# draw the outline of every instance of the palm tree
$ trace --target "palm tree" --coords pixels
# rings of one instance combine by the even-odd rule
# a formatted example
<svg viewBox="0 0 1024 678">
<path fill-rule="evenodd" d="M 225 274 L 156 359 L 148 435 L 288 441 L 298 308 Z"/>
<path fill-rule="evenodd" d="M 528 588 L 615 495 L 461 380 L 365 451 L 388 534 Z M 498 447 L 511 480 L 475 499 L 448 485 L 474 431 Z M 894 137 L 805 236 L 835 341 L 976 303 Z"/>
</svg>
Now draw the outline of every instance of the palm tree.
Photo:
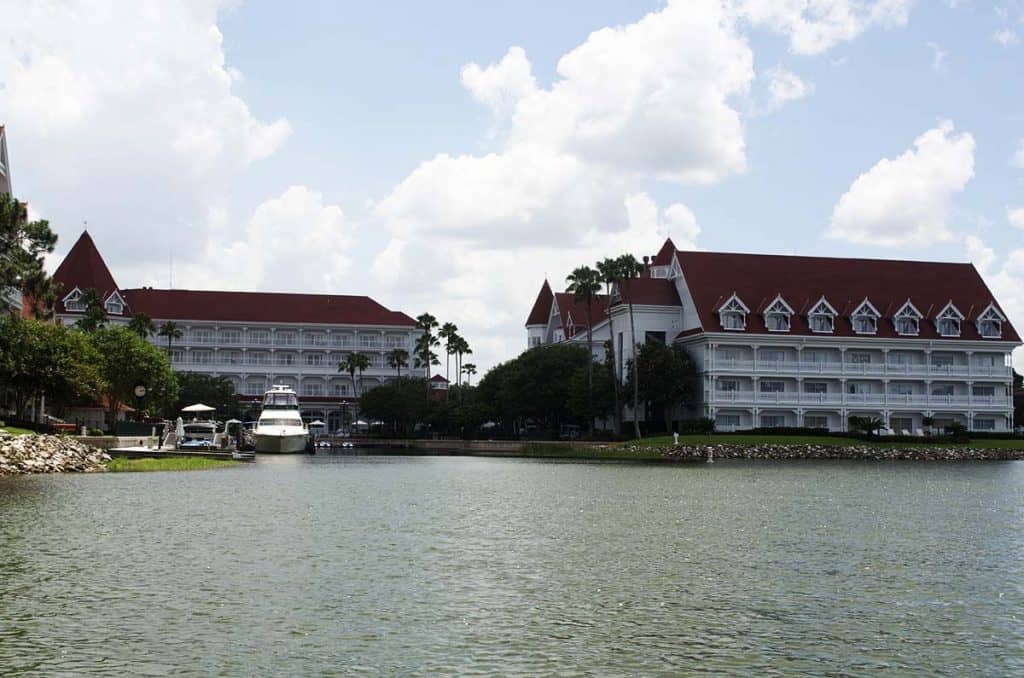
<svg viewBox="0 0 1024 678">
<path fill-rule="evenodd" d="M 477 373 L 477 368 L 475 364 L 467 363 L 462 367 L 462 371 L 467 375 L 467 386 L 471 386 L 471 377 Z"/>
<path fill-rule="evenodd" d="M 635 436 L 638 440 L 641 436 L 639 424 L 639 395 L 637 349 L 635 330 L 635 323 L 631 290 L 633 280 L 640 277 L 644 269 L 643 265 L 631 254 L 624 254 L 617 259 L 619 272 L 627 301 L 631 331 L 633 392 L 633 420 Z"/>
<path fill-rule="evenodd" d="M 617 259 L 606 258 L 595 264 L 601 281 L 605 284 L 607 293 L 606 314 L 608 319 L 610 339 L 608 349 L 613 384 L 614 404 L 614 411 L 613 424 L 615 433 L 619 435 L 621 428 L 621 412 L 619 398 L 619 381 L 620 377 L 616 362 L 615 341 L 615 336 L 610 308 L 612 303 L 612 288 L 621 280 Z"/>
<path fill-rule="evenodd" d="M 148 315 L 142 313 L 138 313 L 133 315 L 128 325 L 129 329 L 137 334 L 141 339 L 146 339 L 156 333 L 156 329 L 155 325 Z"/>
<path fill-rule="evenodd" d="M 446 379 L 450 381 L 450 360 L 453 353 L 452 346 L 453 342 L 458 336 L 457 332 L 458 328 L 454 323 L 446 322 L 440 328 L 437 336 L 445 341 L 446 365 L 446 371 L 445 375 Z"/>
<path fill-rule="evenodd" d="M 358 398 L 361 394 L 361 382 L 363 371 L 369 368 L 370 362 L 366 355 L 359 353 L 349 353 L 343 362 L 339 363 L 338 372 L 348 372 L 353 382 L 355 394 Z M 360 376 L 357 383 L 356 376 L 357 371 Z"/>
<path fill-rule="evenodd" d="M 387 354 L 387 361 L 389 366 L 397 370 L 397 378 L 401 378 L 401 368 L 407 366 L 408 366 L 409 354 L 407 350 L 400 348 L 395 348 Z"/>
<path fill-rule="evenodd" d="M 600 290 L 601 282 L 601 276 L 597 271 L 587 266 L 583 266 L 575 269 L 567 278 L 569 285 L 567 289 L 574 294 L 574 301 L 586 304 L 588 358 L 588 428 L 591 435 L 593 435 L 594 418 L 593 413 L 593 333 L 592 303 L 595 296 Z"/>
<path fill-rule="evenodd" d="M 174 321 L 167 321 L 161 325 L 157 333 L 158 336 L 167 338 L 167 349 L 168 357 L 170 357 L 172 342 L 183 337 L 183 332 Z"/>
<path fill-rule="evenodd" d="M 436 355 L 433 354 L 433 348 L 439 345 L 439 340 L 432 332 L 439 324 L 436 317 L 428 313 L 424 313 L 416 318 L 415 327 L 423 333 L 417 340 L 415 349 L 417 360 L 417 367 L 426 367 L 425 377 L 429 383 L 430 376 L 429 372 L 431 364 L 439 364 L 436 360 Z"/>
<path fill-rule="evenodd" d="M 457 368 L 457 374 L 461 374 L 462 370 L 462 360 L 464 355 L 472 354 L 472 351 L 466 340 L 460 336 L 457 336 L 452 348 L 456 356 Z M 462 393 L 460 387 L 459 394 L 459 400 L 462 401 Z"/>
</svg>

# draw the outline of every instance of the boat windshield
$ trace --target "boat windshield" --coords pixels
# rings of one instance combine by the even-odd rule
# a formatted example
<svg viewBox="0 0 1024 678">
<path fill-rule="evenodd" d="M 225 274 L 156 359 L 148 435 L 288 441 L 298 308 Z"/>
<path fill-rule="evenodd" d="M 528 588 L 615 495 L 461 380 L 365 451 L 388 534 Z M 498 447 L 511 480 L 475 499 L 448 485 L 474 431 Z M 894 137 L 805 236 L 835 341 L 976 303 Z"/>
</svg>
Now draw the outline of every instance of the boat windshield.
<svg viewBox="0 0 1024 678">
<path fill-rule="evenodd" d="M 298 409 L 298 401 L 297 396 L 293 393 L 267 393 L 264 398 L 263 407 L 266 409 Z"/>
<path fill-rule="evenodd" d="M 302 423 L 301 419 L 283 418 L 268 418 L 259 420 L 259 426 L 292 426 L 301 427 Z"/>
</svg>

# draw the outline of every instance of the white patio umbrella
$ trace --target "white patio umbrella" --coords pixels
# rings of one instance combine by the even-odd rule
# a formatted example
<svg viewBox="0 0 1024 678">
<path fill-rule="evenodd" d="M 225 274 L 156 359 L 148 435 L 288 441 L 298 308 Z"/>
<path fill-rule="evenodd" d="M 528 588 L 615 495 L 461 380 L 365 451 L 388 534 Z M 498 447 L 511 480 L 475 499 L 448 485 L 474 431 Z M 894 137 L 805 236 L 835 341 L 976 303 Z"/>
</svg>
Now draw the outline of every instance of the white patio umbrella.
<svg viewBox="0 0 1024 678">
<path fill-rule="evenodd" d="M 216 409 L 207 405 L 200 403 L 192 405 L 188 406 L 182 409 L 183 412 L 193 413 L 206 412 L 212 412 Z"/>
<path fill-rule="evenodd" d="M 313 420 L 315 421 L 310 422 L 309 426 L 313 427 L 314 426 L 326 426 L 326 425 L 323 421 L 317 420 Z"/>
<path fill-rule="evenodd" d="M 358 420 L 354 422 L 355 427 L 356 426 L 360 426 L 361 427 L 368 426 L 367 422 L 362 420 Z"/>
</svg>

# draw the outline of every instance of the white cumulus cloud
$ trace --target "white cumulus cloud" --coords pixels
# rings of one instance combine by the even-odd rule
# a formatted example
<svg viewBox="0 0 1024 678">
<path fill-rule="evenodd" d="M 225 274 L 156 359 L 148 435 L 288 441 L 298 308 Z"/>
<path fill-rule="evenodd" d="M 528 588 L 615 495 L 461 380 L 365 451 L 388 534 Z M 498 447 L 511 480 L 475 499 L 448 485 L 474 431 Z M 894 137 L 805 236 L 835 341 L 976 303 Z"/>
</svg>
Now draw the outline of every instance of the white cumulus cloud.
<svg viewBox="0 0 1024 678">
<path fill-rule="evenodd" d="M 996 31 L 992 37 L 993 41 L 1004 47 L 1009 47 L 1015 45 L 1019 42 L 1019 38 L 1016 32 L 1012 30 L 1004 28 Z"/>
<path fill-rule="evenodd" d="M 769 94 L 770 98 L 767 107 L 768 111 L 778 110 L 788 102 L 798 100 L 810 95 L 814 90 L 814 85 L 803 80 L 795 74 L 779 66 L 769 70 L 766 74 L 769 78 Z"/>
<path fill-rule="evenodd" d="M 857 178 L 835 206 L 828 232 L 828 236 L 857 243 L 892 246 L 948 240 L 952 237 L 948 222 L 953 196 L 964 188 L 973 175 L 975 142 L 970 133 L 955 134 L 952 122 L 945 121 L 916 138 L 913 147 L 894 159 L 885 158 Z"/>
<path fill-rule="evenodd" d="M 1014 249 L 1007 253 L 1000 262 L 995 250 L 976 236 L 967 236 L 964 241 L 965 249 L 969 260 L 974 264 L 1015 328 L 1020 332 L 1024 318 L 1024 248 Z M 1024 348 L 1019 348 L 1014 351 L 1014 365 L 1018 372 L 1024 372 Z"/>
<path fill-rule="evenodd" d="M 1024 230 L 1024 207 L 1007 207 L 1007 218 L 1009 223 L 1016 228 Z"/>
<path fill-rule="evenodd" d="M 511 112 L 519 100 L 537 90 L 537 84 L 532 72 L 531 65 L 523 48 L 513 46 L 499 63 L 482 68 L 476 63 L 467 64 L 461 71 L 461 83 L 473 96 L 476 100 L 489 106 L 496 115 L 505 115 Z"/>
</svg>

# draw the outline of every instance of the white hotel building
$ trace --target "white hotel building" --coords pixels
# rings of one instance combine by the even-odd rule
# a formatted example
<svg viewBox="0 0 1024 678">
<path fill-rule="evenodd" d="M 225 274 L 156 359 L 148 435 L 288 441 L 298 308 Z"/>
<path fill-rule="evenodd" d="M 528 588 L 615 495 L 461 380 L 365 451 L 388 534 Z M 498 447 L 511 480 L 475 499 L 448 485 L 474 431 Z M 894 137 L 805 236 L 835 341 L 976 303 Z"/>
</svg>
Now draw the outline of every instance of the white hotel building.
<svg viewBox="0 0 1024 678">
<path fill-rule="evenodd" d="M 670 239 L 654 257 L 646 257 L 643 277 L 631 283 L 638 343 L 649 340 L 675 342 L 687 348 L 699 369 L 703 389 L 695 411 L 677 414 L 713 418 L 718 430 L 792 426 L 846 430 L 850 416 L 881 418 L 895 433 L 919 433 L 923 416 L 933 417 L 938 427 L 956 421 L 975 431 L 1009 431 L 1013 426 L 1011 353 L 1022 341 L 973 265 L 967 264 L 677 251 Z M 585 308 L 566 294 L 553 294 L 545 282 L 527 322 L 529 347 L 561 341 L 586 342 Z M 595 302 L 594 325 L 595 354 L 613 336 L 619 371 L 633 355 L 625 290 L 615 288 L 609 315 L 603 299 Z"/>
<path fill-rule="evenodd" d="M 61 289 L 54 314 L 60 323 L 72 324 L 80 320 L 85 309 L 80 296 L 89 288 L 101 294 L 110 323 L 127 323 L 134 313 L 149 315 L 158 328 L 167 321 L 175 322 L 184 336 L 173 341 L 170 353 L 172 369 L 181 372 L 196 372 L 228 378 L 245 402 L 256 403 L 271 385 L 284 384 L 296 389 L 305 420 L 321 419 L 333 430 L 340 426 L 345 412 L 354 418 L 357 395 L 396 377 L 396 370 L 388 366 L 386 355 L 398 347 L 412 353 L 418 331 L 409 315 L 390 310 L 366 296 L 296 294 L 141 288 L 123 289 L 117 285 L 88 232 L 84 232 L 53 275 Z M 339 373 L 338 367 L 352 351 L 368 357 L 370 366 L 354 384 L 348 373 Z M 155 335 L 150 341 L 164 350 L 167 346 L 166 339 Z M 410 367 L 402 367 L 402 375 L 410 373 Z"/>
<path fill-rule="evenodd" d="M 5 126 L 0 125 L 0 194 L 12 194 L 9 159 L 8 155 Z M 14 289 L 0 289 L 0 293 L 17 313 L 21 313 L 23 301 L 21 291 Z"/>
</svg>

